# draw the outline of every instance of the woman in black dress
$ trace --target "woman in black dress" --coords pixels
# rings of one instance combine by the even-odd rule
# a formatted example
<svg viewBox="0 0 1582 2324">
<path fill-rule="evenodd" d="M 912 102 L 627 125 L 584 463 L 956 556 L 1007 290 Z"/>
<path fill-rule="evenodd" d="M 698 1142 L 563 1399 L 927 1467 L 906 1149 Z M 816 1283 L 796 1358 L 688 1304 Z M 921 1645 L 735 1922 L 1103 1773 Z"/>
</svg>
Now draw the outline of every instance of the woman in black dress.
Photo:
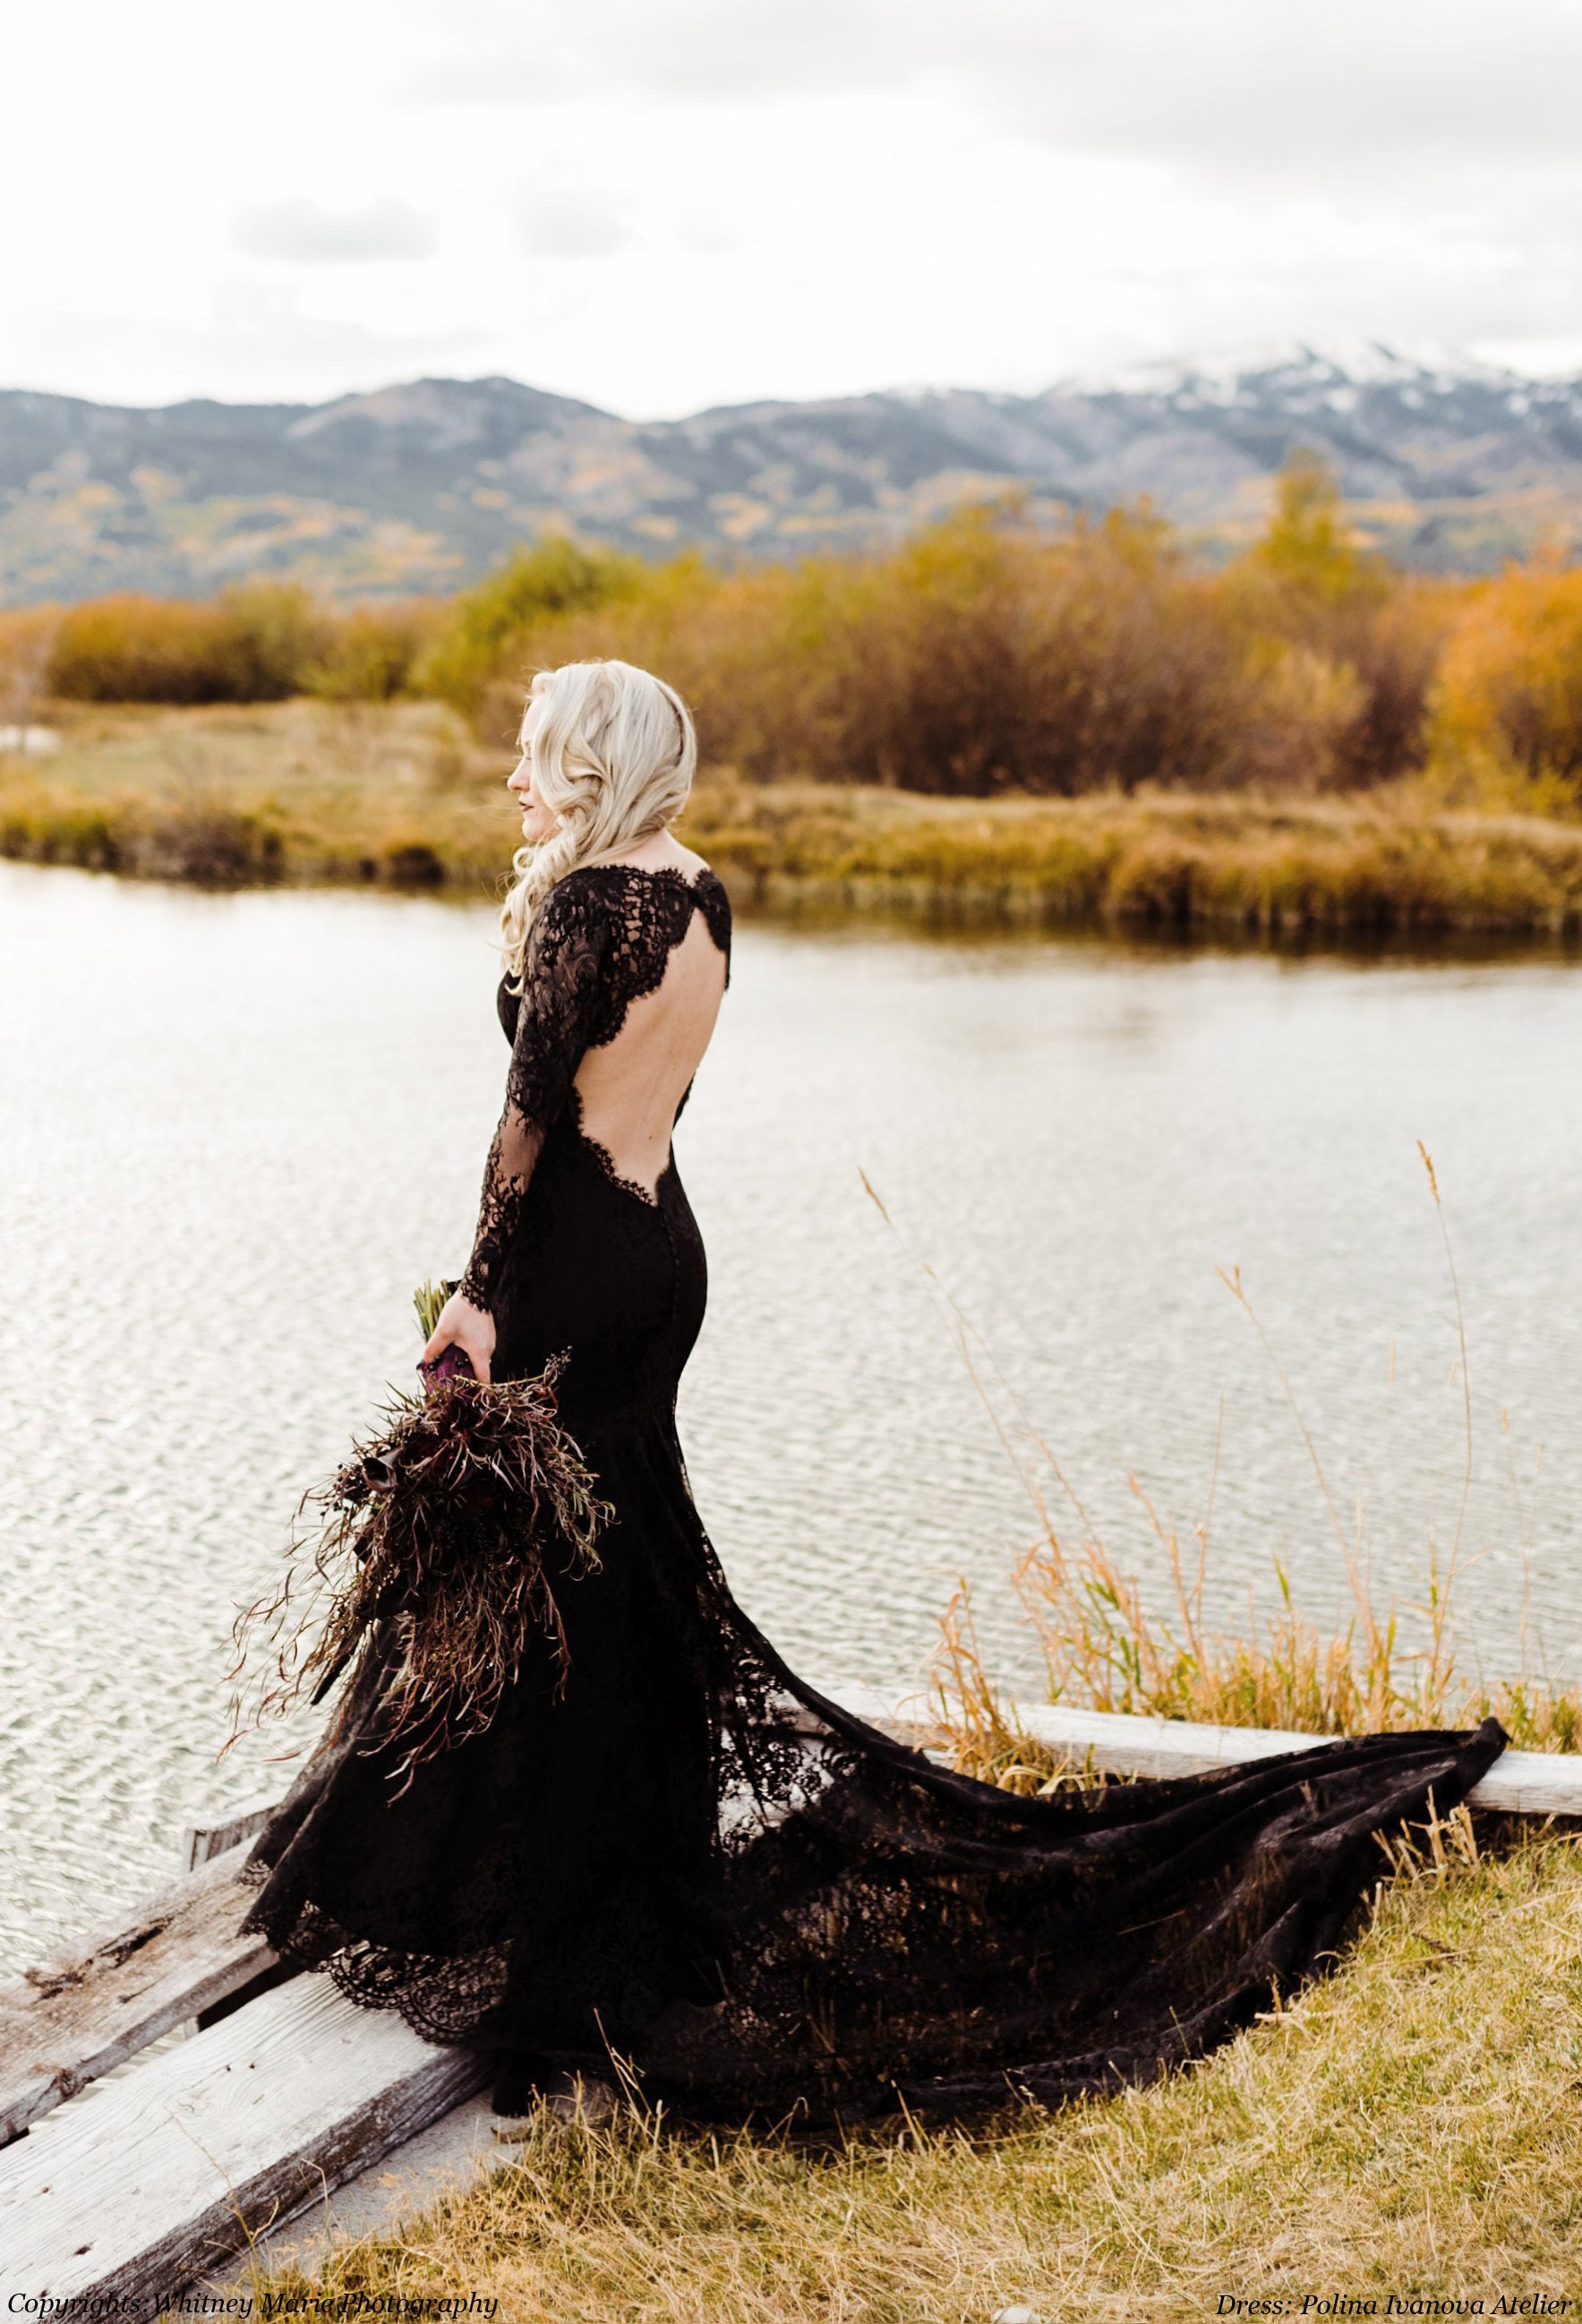
<svg viewBox="0 0 1582 2324">
<path fill-rule="evenodd" d="M 429 2038 L 487 2046 L 501 2114 L 610 2075 L 612 2054 L 685 2112 L 725 2116 L 797 2106 L 826 2120 L 907 2103 L 957 2109 L 1024 2093 L 1047 2101 L 1148 2077 L 1229 2035 L 1328 1954 L 1379 1868 L 1375 1831 L 1461 1800 L 1503 1746 L 1500 1731 L 1365 1738 L 1210 1775 L 1029 1800 L 953 1774 L 860 1722 L 800 1681 L 735 1601 L 690 1497 L 674 1422 L 677 1385 L 705 1313 L 704 1250 L 671 1152 L 671 1133 L 708 1043 L 727 980 L 732 916 L 721 882 L 671 834 L 696 762 L 691 721 L 677 695 L 646 673 L 617 661 L 572 665 L 534 681 L 513 776 L 525 837 L 503 917 L 506 973 L 498 1001 L 512 1057 L 470 1263 L 423 1353 L 461 1349 L 481 1379 L 529 1379 L 562 1354 L 558 1411 L 611 1509 L 592 1564 L 567 1552 L 553 1582 L 562 1636 L 537 1637 L 486 1726 L 412 1766 L 391 1711 L 400 1667 L 394 1631 L 362 1661 L 331 1729 L 254 1850 L 254 1925 L 290 1960 L 324 1967 L 354 1999 L 398 2010 Z"/>
</svg>

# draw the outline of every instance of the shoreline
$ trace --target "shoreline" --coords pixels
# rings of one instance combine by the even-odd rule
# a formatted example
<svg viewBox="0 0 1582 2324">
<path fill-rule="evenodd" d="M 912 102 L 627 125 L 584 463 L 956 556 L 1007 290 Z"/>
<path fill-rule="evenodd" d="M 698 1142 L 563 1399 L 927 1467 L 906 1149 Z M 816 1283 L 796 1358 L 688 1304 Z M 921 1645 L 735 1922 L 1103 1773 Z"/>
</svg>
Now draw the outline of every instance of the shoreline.
<svg viewBox="0 0 1582 2324">
<path fill-rule="evenodd" d="M 1316 798 L 1173 792 L 967 799 L 854 786 L 744 783 L 725 769 L 701 773 L 681 833 L 710 859 L 741 906 L 780 916 L 846 921 L 881 918 L 966 929 L 1025 929 L 1285 946 L 1466 941 L 1517 952 L 1582 943 L 1582 823 L 1443 805 L 1424 784 Z M 306 701 L 204 710 L 76 711 L 61 718 L 60 748 L 46 757 L 0 756 L 0 858 L 213 887 L 335 885 L 489 899 L 500 892 L 513 833 L 500 794 L 509 753 L 486 750 L 439 704 L 341 705 Z"/>
</svg>

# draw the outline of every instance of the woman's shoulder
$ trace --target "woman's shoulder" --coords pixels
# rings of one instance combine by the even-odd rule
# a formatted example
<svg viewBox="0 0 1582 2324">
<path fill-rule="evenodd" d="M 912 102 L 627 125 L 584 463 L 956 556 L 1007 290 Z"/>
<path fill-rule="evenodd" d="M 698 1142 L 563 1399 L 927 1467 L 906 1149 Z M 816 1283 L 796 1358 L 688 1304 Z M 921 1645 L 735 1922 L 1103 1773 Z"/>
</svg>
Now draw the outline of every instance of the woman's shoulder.
<svg viewBox="0 0 1582 2324">
<path fill-rule="evenodd" d="M 703 878 L 714 879 L 711 868 L 703 857 L 666 834 L 645 843 L 629 854 L 578 866 L 567 872 L 558 885 L 577 881 L 680 881 L 689 885 Z"/>
<path fill-rule="evenodd" d="M 726 895 L 723 884 L 708 862 L 688 852 L 686 862 L 669 861 L 656 864 L 615 862 L 579 866 L 565 873 L 550 891 L 540 912 L 557 905 L 561 911 L 580 912 L 593 907 L 626 911 L 647 897 L 661 899 Z"/>
<path fill-rule="evenodd" d="M 612 932 L 619 950 L 665 954 L 681 939 L 694 909 L 700 911 L 717 947 L 729 956 L 732 913 L 726 890 L 710 865 L 688 851 L 688 861 L 643 864 L 618 862 L 576 867 L 557 882 L 540 908 L 539 925 L 546 940 L 561 942 L 578 933 Z"/>
<path fill-rule="evenodd" d="M 694 884 L 698 902 L 715 944 L 726 956 L 727 964 L 727 981 L 732 934 L 732 913 L 728 893 L 723 882 L 706 862 L 697 876 Z"/>
<path fill-rule="evenodd" d="M 718 947 L 728 954 L 731 931 L 730 907 L 726 889 L 708 863 L 691 851 L 678 847 L 673 856 L 658 862 L 620 862 L 588 870 L 605 869 L 615 876 L 621 913 L 629 927 L 646 925 L 662 932 L 669 945 L 680 940 L 695 908 L 701 912 Z"/>
</svg>

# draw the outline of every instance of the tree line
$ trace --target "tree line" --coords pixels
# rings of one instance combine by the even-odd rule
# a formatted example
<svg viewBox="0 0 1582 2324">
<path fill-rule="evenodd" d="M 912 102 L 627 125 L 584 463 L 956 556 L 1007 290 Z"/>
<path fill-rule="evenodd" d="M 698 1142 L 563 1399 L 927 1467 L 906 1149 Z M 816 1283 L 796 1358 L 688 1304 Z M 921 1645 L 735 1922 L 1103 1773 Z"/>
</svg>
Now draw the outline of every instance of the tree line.
<svg viewBox="0 0 1582 2324">
<path fill-rule="evenodd" d="M 961 511 L 884 555 L 725 568 L 689 554 L 657 565 L 557 537 L 524 549 L 461 596 L 331 610 L 295 586 L 254 581 L 199 602 L 124 595 L 0 614 L 0 722 L 20 723 L 23 696 L 84 703 L 245 704 L 305 694 L 362 701 L 425 695 L 449 703 L 488 741 L 508 742 L 533 669 L 584 656 L 615 655 L 660 669 L 693 705 L 703 759 L 757 782 L 814 779 L 969 797 L 1138 789 L 1354 791 L 1415 775 L 1431 762 L 1496 779 L 1547 808 L 1582 803 L 1582 571 L 1545 556 L 1487 580 L 1432 580 L 1402 572 L 1355 543 L 1332 477 L 1310 455 L 1287 463 L 1266 530 L 1243 555 L 1216 570 L 1202 569 L 1146 506 L 1050 535 L 1013 499 Z"/>
</svg>

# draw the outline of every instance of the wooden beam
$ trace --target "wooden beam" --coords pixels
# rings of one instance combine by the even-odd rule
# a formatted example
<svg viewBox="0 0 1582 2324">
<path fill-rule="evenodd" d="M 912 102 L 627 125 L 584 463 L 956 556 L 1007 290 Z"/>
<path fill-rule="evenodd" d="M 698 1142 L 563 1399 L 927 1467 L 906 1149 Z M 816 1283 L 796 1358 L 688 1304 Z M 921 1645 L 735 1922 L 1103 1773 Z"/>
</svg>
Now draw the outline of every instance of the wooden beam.
<svg viewBox="0 0 1582 2324">
<path fill-rule="evenodd" d="M 0 2148 L 60 2103 L 168 2032 L 245 1987 L 273 1964 L 274 1955 L 260 1937 L 236 1933 L 251 1896 L 236 1879 L 246 1849 L 239 1846 L 147 1901 L 129 1924 L 90 1939 L 0 1988 Z"/>
<path fill-rule="evenodd" d="M 0 2285 L 58 2299 L 116 2298 L 147 2315 L 259 2234 L 403 2143 L 481 2087 L 486 2070 L 478 2053 L 427 2044 L 393 2013 L 363 2011 L 339 1995 L 325 1975 L 302 1975 L 47 2121 L 0 2157 Z"/>
<path fill-rule="evenodd" d="M 1213 1770 L 1283 1753 L 1311 1750 L 1331 1738 L 1295 1731 L 1230 1727 L 1102 1712 L 1058 1705 L 1017 1706 L 1006 1701 L 1002 1714 L 1010 1731 L 1062 1755 L 1071 1765 L 1101 1772 L 1164 1777 Z M 1506 1750 L 1468 1795 L 1472 1805 L 1522 1815 L 1582 1817 L 1582 1756 Z M 823 1691 L 858 1717 L 921 1748 L 938 1748 L 944 1739 L 936 1707 L 922 1694 L 901 1697 L 878 1690 L 847 1685 Z"/>
<path fill-rule="evenodd" d="M 462 2197 L 492 2177 L 518 2153 L 494 2135 L 495 2121 L 487 2092 L 481 2091 L 439 2116 L 439 2119 L 267 2232 L 199 2282 L 201 2293 L 226 2298 L 253 2292 L 256 2278 L 292 2270 L 316 2279 L 338 2248 L 368 2236 L 396 2236 L 448 2197 Z M 190 2303 L 185 2313 L 224 2322 L 227 2310 Z"/>
<path fill-rule="evenodd" d="M 190 1874 L 217 1857 L 257 1836 L 279 1803 L 272 1799 L 237 1811 L 218 1824 L 190 1827 L 183 1836 L 183 1869 Z"/>
</svg>

